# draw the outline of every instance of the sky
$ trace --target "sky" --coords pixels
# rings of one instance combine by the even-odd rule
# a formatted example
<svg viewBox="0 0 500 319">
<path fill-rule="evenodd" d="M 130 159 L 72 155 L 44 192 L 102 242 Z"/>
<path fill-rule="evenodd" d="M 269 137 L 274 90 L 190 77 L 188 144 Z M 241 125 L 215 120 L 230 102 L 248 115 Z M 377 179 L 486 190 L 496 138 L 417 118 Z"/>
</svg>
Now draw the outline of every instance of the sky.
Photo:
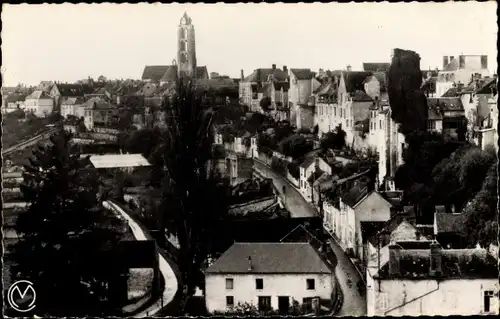
<svg viewBox="0 0 500 319">
<path fill-rule="evenodd" d="M 421 69 L 441 68 L 444 55 L 475 54 L 488 55 L 488 68 L 496 74 L 497 34 L 496 1 L 489 2 L 405 3 L 250 4 L 85 4 L 3 5 L 2 17 L 2 73 L 5 86 L 18 84 L 35 85 L 44 80 L 72 82 L 85 78 L 103 75 L 110 79 L 140 78 L 145 65 L 169 65 L 176 56 L 177 27 L 184 12 L 188 13 L 195 25 L 197 62 L 198 66 L 207 65 L 208 71 L 239 78 L 241 68 L 246 76 L 257 68 L 270 68 L 273 63 L 279 67 L 320 69 L 344 69 L 350 64 L 353 70 L 362 70 L 362 62 L 390 62 L 391 49 L 398 48 L 416 51 L 421 56 Z"/>
</svg>

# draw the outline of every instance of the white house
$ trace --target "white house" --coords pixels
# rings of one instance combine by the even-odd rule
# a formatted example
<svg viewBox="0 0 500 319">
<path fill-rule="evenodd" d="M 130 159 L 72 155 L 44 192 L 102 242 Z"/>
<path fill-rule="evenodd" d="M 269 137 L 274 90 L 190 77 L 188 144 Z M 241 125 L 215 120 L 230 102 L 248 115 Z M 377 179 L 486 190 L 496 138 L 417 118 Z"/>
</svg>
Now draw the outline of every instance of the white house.
<svg viewBox="0 0 500 319">
<path fill-rule="evenodd" d="M 70 97 L 68 98 L 64 98 L 61 102 L 61 116 L 65 118 L 66 118 L 70 115 L 74 116 L 80 119 L 84 117 L 85 115 L 84 102 L 83 98 L 74 97 Z"/>
<path fill-rule="evenodd" d="M 52 113 L 54 106 L 54 101 L 52 97 L 51 97 L 45 92 L 41 90 L 37 90 L 32 93 L 26 97 L 25 102 L 25 110 L 33 114 L 38 117 L 46 117 Z"/>
<path fill-rule="evenodd" d="M 295 301 L 301 304 L 305 304 L 307 308 L 312 308 L 316 301 L 331 300 L 335 284 L 332 270 L 309 243 L 282 242 L 278 243 L 235 243 L 205 271 L 205 297 L 207 310 L 212 314 L 216 311 L 225 312 L 242 303 L 252 304 L 262 311 L 273 309 L 286 314 Z"/>
<path fill-rule="evenodd" d="M 457 83 L 468 84 L 473 76 L 478 73 L 482 77 L 489 76 L 490 74 L 487 65 L 488 56 L 484 55 L 459 55 L 458 57 L 450 56 L 443 56 L 443 69 L 439 71 L 436 86 L 436 96 L 440 97 Z"/>
<path fill-rule="evenodd" d="M 363 240 L 361 234 L 361 222 L 384 222 L 389 220 L 391 216 L 391 209 L 392 205 L 377 192 L 373 191 L 369 192 L 366 186 L 361 183 L 353 186 L 348 192 L 341 195 L 338 204 L 325 201 L 323 204 L 324 218 L 324 226 L 327 231 L 334 234 L 339 240 L 340 244 L 344 250 L 352 252 L 354 257 L 362 258 L 363 254 Z"/>
<path fill-rule="evenodd" d="M 493 315 L 499 315 L 499 302 L 498 293 L 499 289 L 497 260 L 484 249 L 442 249 L 437 242 L 414 244 L 418 248 L 411 247 L 402 243 L 392 242 L 387 249 L 380 252 L 380 261 L 376 259 L 367 269 L 367 316 L 408 316 Z"/>
<path fill-rule="evenodd" d="M 332 175 L 332 170 L 329 164 L 325 162 L 322 158 L 313 156 L 309 156 L 311 157 L 306 158 L 299 168 L 300 172 L 299 181 L 300 191 L 302 196 L 309 202 L 313 202 L 312 193 L 313 195 L 313 187 L 314 180 L 318 178 L 325 173 L 329 175 Z"/>
</svg>

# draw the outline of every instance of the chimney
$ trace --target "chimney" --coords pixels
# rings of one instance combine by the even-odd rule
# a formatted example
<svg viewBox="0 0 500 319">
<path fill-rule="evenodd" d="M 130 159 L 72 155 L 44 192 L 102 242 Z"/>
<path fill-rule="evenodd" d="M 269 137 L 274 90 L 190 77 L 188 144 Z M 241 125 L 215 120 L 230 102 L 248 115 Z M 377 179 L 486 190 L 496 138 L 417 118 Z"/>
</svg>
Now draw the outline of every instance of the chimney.
<svg viewBox="0 0 500 319">
<path fill-rule="evenodd" d="M 274 71 L 276 68 L 276 64 L 272 64 L 272 70 Z"/>
<path fill-rule="evenodd" d="M 436 242 L 432 242 L 430 246 L 430 263 L 429 274 L 432 276 L 440 276 L 442 272 L 441 266 L 442 258 L 442 249 L 440 245 Z"/>
<path fill-rule="evenodd" d="M 389 249 L 389 274 L 392 276 L 396 276 L 400 274 L 400 259 L 399 261 L 401 247 L 395 244 L 390 244 Z"/>
<path fill-rule="evenodd" d="M 284 65 L 283 68 L 283 72 L 288 73 L 288 70 L 286 65 Z"/>
<path fill-rule="evenodd" d="M 443 59 L 443 68 L 444 68 L 449 64 L 449 60 L 448 56 L 444 56 Z"/>
<path fill-rule="evenodd" d="M 346 70 L 348 71 L 346 72 L 351 72 L 352 68 L 351 65 L 347 65 Z"/>
<path fill-rule="evenodd" d="M 241 73 L 240 75 L 242 82 L 244 79 L 244 71 L 245 70 L 241 69 Z"/>
<path fill-rule="evenodd" d="M 248 256 L 248 271 L 252 271 L 253 270 L 251 256 Z"/>
</svg>

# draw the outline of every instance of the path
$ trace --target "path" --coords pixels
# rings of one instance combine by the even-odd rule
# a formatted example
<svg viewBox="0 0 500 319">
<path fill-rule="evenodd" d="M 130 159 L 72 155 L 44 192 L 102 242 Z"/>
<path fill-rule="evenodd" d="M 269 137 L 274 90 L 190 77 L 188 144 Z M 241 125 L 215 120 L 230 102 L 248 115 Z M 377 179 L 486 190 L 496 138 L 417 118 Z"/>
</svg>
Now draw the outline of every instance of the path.
<svg viewBox="0 0 500 319">
<path fill-rule="evenodd" d="M 2 150 L 2 156 L 5 156 L 15 151 L 23 149 L 30 146 L 34 145 L 40 141 L 50 138 L 50 136 L 58 130 L 58 128 L 52 128 L 26 140 L 22 141 L 17 144 Z"/>
<path fill-rule="evenodd" d="M 177 279 L 172 269 L 165 258 L 159 253 L 159 268 L 164 280 L 163 298 L 160 298 L 149 307 L 138 314 L 134 315 L 135 318 L 141 318 L 149 316 L 152 316 L 158 312 L 172 301 L 177 291 L 178 285 Z M 130 228 L 133 233 L 136 240 L 148 240 L 146 235 L 137 222 L 136 222 L 122 209 L 114 203 L 108 201 L 103 203 L 105 208 L 109 208 L 127 220 Z"/>
<path fill-rule="evenodd" d="M 316 209 L 312 205 L 311 203 L 308 203 L 289 181 L 281 175 L 273 171 L 266 165 L 254 159 L 254 168 L 267 178 L 271 178 L 276 188 L 282 197 L 285 198 L 284 203 L 290 213 L 292 218 L 314 217 L 318 216 Z M 286 194 L 283 194 L 283 186 L 287 187 L 286 188 Z"/>
<path fill-rule="evenodd" d="M 336 276 L 343 294 L 343 303 L 341 308 L 337 315 L 338 316 L 366 316 L 367 312 L 366 307 L 366 296 L 360 294 L 356 285 L 361 279 L 355 267 L 351 262 L 349 258 L 337 243 L 333 237 L 330 241 L 330 245 L 337 258 L 337 265 L 335 271 Z M 351 288 L 347 284 L 347 279 L 350 278 L 352 283 Z"/>
<path fill-rule="evenodd" d="M 366 296 L 360 294 L 357 288 L 356 283 L 361 280 L 360 276 L 355 267 L 351 262 L 349 258 L 338 244 L 333 237 L 330 244 L 337 259 L 337 265 L 335 269 L 335 274 L 340 285 L 343 295 L 343 304 L 337 316 L 366 316 Z M 257 170 L 264 173 L 263 175 L 272 178 L 276 187 L 281 193 L 283 185 L 286 185 L 288 208 L 292 217 L 308 217 L 317 216 L 317 211 L 311 204 L 307 202 L 289 181 L 281 175 L 273 171 L 266 165 L 258 160 L 254 160 L 254 165 Z M 347 284 L 347 278 L 351 278 L 352 284 L 350 288 Z"/>
</svg>

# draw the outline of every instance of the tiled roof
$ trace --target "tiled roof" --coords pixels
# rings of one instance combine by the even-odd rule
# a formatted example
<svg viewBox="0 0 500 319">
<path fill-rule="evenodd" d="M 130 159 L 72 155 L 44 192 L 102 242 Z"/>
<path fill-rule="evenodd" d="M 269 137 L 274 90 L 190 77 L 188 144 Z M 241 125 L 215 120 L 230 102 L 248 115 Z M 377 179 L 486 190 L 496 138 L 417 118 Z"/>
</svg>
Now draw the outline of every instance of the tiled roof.
<svg viewBox="0 0 500 319">
<path fill-rule="evenodd" d="M 280 81 L 284 81 L 287 79 L 288 75 L 287 73 L 282 71 L 281 69 L 277 68 L 273 70 L 272 68 L 259 68 L 261 69 L 257 69 L 251 74 L 244 79 L 243 82 L 266 82 L 268 79 L 269 75 L 274 74 L 274 76 L 275 80 Z"/>
<path fill-rule="evenodd" d="M 453 87 L 449 89 L 440 97 L 455 97 L 459 96 L 459 93 L 458 88 L 454 87 Z"/>
<path fill-rule="evenodd" d="M 366 243 L 369 239 L 373 237 L 383 228 L 386 223 L 377 221 L 376 222 L 370 221 L 362 221 L 360 222 L 361 230 L 361 235 L 363 243 Z"/>
<path fill-rule="evenodd" d="M 58 84 L 54 85 L 56 86 L 62 97 L 82 97 L 86 94 L 91 94 L 94 90 L 91 85 L 83 84 Z"/>
<path fill-rule="evenodd" d="M 146 80 L 159 81 L 167 71 L 170 66 L 168 65 L 157 65 L 155 66 L 145 66 L 142 76 L 142 80 Z"/>
<path fill-rule="evenodd" d="M 366 102 L 373 101 L 373 99 L 363 91 L 359 90 L 357 90 L 352 96 L 352 100 L 355 102 Z"/>
<path fill-rule="evenodd" d="M 499 273 L 497 260 L 494 257 L 487 253 L 486 249 L 441 249 L 441 267 L 442 273 L 440 278 L 444 279 L 449 278 L 460 278 L 464 279 L 469 278 L 493 278 L 497 279 Z M 426 279 L 430 277 L 429 273 L 430 265 L 430 249 L 402 249 L 398 260 L 399 264 L 400 273 L 396 275 L 389 272 L 389 263 L 387 263 L 380 269 L 379 276 L 382 278 L 392 279 L 399 278 Z"/>
<path fill-rule="evenodd" d="M 493 78 L 487 82 L 480 88 L 476 91 L 476 94 L 496 94 L 497 88 L 497 80 L 494 78 Z"/>
<path fill-rule="evenodd" d="M 61 104 L 66 105 L 76 105 L 83 104 L 84 102 L 83 98 L 77 97 L 69 97 L 62 100 Z"/>
<path fill-rule="evenodd" d="M 329 82 L 331 83 L 326 83 L 320 86 L 317 90 L 317 94 L 320 96 L 326 96 L 330 97 L 332 96 L 336 96 L 337 92 L 337 84 L 333 82 Z"/>
<path fill-rule="evenodd" d="M 265 210 L 276 203 L 277 199 L 273 196 L 266 198 L 255 200 L 245 203 L 231 206 L 228 211 L 229 215 L 236 216 L 245 216 L 252 213 L 261 211 Z"/>
<path fill-rule="evenodd" d="M 161 76 L 160 82 L 175 82 L 177 79 L 177 71 L 178 73 L 177 65 L 170 65 L 167 70 L 162 77 Z"/>
<path fill-rule="evenodd" d="M 308 80 L 312 79 L 315 75 L 316 74 L 309 69 L 302 69 L 292 68 L 291 71 L 295 76 L 298 80 Z"/>
<path fill-rule="evenodd" d="M 28 96 L 27 95 L 26 100 L 29 99 L 51 99 L 51 97 L 44 91 L 40 90 L 36 90 Z"/>
<path fill-rule="evenodd" d="M 234 274 L 263 274 L 267 273 L 276 274 L 329 274 L 333 272 L 309 243 L 283 242 L 281 243 L 235 243 L 213 264 L 206 271 L 207 274 L 213 273 Z M 251 271 L 249 268 L 251 263 Z"/>
<path fill-rule="evenodd" d="M 459 62 L 458 58 L 456 58 L 451 61 L 444 67 L 442 71 L 448 72 L 451 71 L 457 71 L 459 68 Z"/>
<path fill-rule="evenodd" d="M 318 168 L 309 176 L 308 180 L 308 183 L 312 185 L 315 181 L 321 178 L 325 173 L 325 172 Z"/>
<path fill-rule="evenodd" d="M 428 107 L 436 108 L 437 107 L 444 111 L 457 111 L 464 110 L 464 108 L 460 98 L 456 97 L 448 98 L 444 97 L 446 98 L 427 98 Z"/>
<path fill-rule="evenodd" d="M 5 100 L 5 103 L 11 103 L 20 102 L 25 100 L 26 96 L 25 94 L 19 94 L 13 93 L 15 94 L 10 94 L 6 96 L 4 96 Z"/>
<path fill-rule="evenodd" d="M 390 65 L 390 63 L 363 63 L 363 70 L 366 72 L 385 72 L 389 69 Z"/>
<path fill-rule="evenodd" d="M 311 166 L 311 165 L 315 163 L 316 158 L 312 156 L 308 157 L 300 164 L 300 167 L 302 167 L 306 169 Z"/>
<path fill-rule="evenodd" d="M 195 83 L 196 87 L 213 88 L 226 88 L 224 87 L 230 88 L 234 87 L 238 88 L 238 84 L 232 79 L 198 79 Z"/>
<path fill-rule="evenodd" d="M 465 233 L 465 217 L 463 214 L 441 213 L 436 213 L 435 216 L 436 220 L 437 232 L 440 233 Z"/>
<path fill-rule="evenodd" d="M 84 107 L 87 109 L 103 110 L 108 109 L 114 109 L 117 107 L 116 106 L 98 97 L 93 97 L 85 102 Z"/>
<path fill-rule="evenodd" d="M 347 92 L 349 93 L 353 93 L 357 91 L 358 90 L 364 91 L 364 82 L 367 77 L 374 74 L 371 72 L 352 71 L 350 72 L 344 72 L 344 76 L 346 87 Z"/>
<path fill-rule="evenodd" d="M 341 196 L 343 202 L 347 205 L 352 208 L 353 207 L 362 199 L 368 194 L 368 189 L 367 184 L 359 182 L 361 183 L 357 183 L 351 188 L 346 192 L 344 192 Z"/>
<path fill-rule="evenodd" d="M 197 68 L 196 75 L 198 79 L 207 79 L 209 78 L 208 71 L 206 66 L 197 66 Z"/>
</svg>

